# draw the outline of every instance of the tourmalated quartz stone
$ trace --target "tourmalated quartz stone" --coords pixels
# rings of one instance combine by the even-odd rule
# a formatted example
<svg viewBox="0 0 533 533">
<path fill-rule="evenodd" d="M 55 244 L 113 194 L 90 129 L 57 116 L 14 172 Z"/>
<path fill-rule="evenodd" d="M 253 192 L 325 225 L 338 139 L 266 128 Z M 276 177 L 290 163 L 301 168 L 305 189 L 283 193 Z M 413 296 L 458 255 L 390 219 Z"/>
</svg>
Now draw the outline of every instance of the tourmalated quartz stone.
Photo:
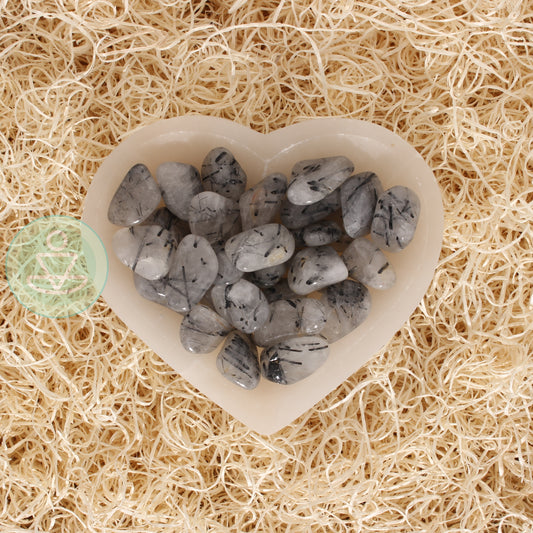
<svg viewBox="0 0 533 533">
<path fill-rule="evenodd" d="M 316 335 L 322 330 L 326 323 L 326 312 L 322 303 L 318 300 L 311 298 L 296 298 L 287 300 L 278 300 L 270 304 L 271 310 L 270 318 L 259 328 L 253 333 L 253 339 L 258 346 L 267 347 L 287 339 L 298 336 L 309 335 Z"/>
<path fill-rule="evenodd" d="M 159 187 L 147 167 L 143 164 L 135 164 L 127 173 L 120 184 L 113 197 L 108 208 L 108 220 L 113 224 L 121 226 L 129 226 L 140 223 L 148 217 L 157 207 L 161 199 L 161 193 Z"/>
<path fill-rule="evenodd" d="M 292 299 L 298 296 L 291 290 L 288 284 L 287 279 L 283 279 L 272 287 L 263 288 L 263 292 L 268 302 L 271 303 L 279 300 Z"/>
<path fill-rule="evenodd" d="M 364 285 L 359 282 L 350 280 L 345 280 L 337 284 L 328 287 L 322 296 L 321 300 L 326 310 L 326 324 L 320 333 L 330 343 L 334 342 L 348 334 L 361 324 L 367 317 L 370 311 L 371 305 L 371 299 L 369 291 Z"/>
<path fill-rule="evenodd" d="M 178 218 L 165 207 L 160 207 L 153 212 L 146 220 L 141 223 L 143 225 L 156 225 L 161 227 L 170 232 L 178 244 L 190 231 L 189 230 L 188 224 Z"/>
<path fill-rule="evenodd" d="M 313 204 L 305 205 L 294 205 L 285 198 L 282 202 L 280 214 L 282 224 L 290 229 L 300 229 L 312 223 L 322 220 L 340 208 L 340 190 L 336 189 L 323 199 Z"/>
<path fill-rule="evenodd" d="M 247 272 L 251 272 L 280 264 L 288 260 L 293 254 L 295 245 L 293 236 L 288 229 L 279 224 L 273 223 L 257 227 L 238 234 L 227 240 L 225 247 L 225 252 L 235 266 L 240 270 Z"/>
<path fill-rule="evenodd" d="M 305 295 L 341 281 L 348 277 L 348 271 L 343 261 L 334 249 L 328 246 L 305 248 L 295 255 L 288 273 L 288 283 L 291 290 L 297 294 L 301 295 Z"/>
<path fill-rule="evenodd" d="M 224 250 L 219 250 L 216 255 L 217 255 L 218 265 L 218 271 L 217 276 L 215 280 L 215 285 L 225 285 L 234 283 L 241 279 L 244 273 L 236 268 L 227 256 Z"/>
<path fill-rule="evenodd" d="M 288 266 L 284 263 L 270 267 L 252 272 L 250 276 L 250 280 L 255 284 L 263 288 L 273 287 L 275 285 L 281 280 L 285 273 Z"/>
<path fill-rule="evenodd" d="M 230 322 L 230 318 L 228 312 L 229 302 L 226 297 L 226 288 L 229 284 L 218 284 L 213 286 L 209 293 L 210 299 L 213 307 L 218 314 Z"/>
<path fill-rule="evenodd" d="M 197 304 L 185 316 L 180 327 L 180 340 L 184 348 L 189 352 L 202 354 L 212 352 L 219 345 L 232 329 L 232 326 L 222 317 L 205 305 Z"/>
<path fill-rule="evenodd" d="M 289 184 L 287 191 L 287 197 L 290 202 L 296 205 L 304 205 L 316 203 L 321 200 L 341 185 L 344 181 L 350 177 L 354 169 L 354 165 L 350 160 L 343 156 L 330 157 L 300 161 L 292 168 L 292 180 Z"/>
<path fill-rule="evenodd" d="M 156 178 L 161 190 L 166 207 L 174 214 L 182 220 L 188 220 L 189 216 L 189 208 L 191 199 L 202 191 L 202 186 L 198 170 L 193 166 L 188 164 L 176 162 L 165 162 L 158 166 L 156 173 Z"/>
<path fill-rule="evenodd" d="M 278 173 L 274 173 L 269 175 L 256 185 L 245 192 L 240 198 L 239 203 L 243 231 L 259 226 L 267 224 L 273 221 L 279 210 L 287 188 L 287 178 L 282 174 Z"/>
<path fill-rule="evenodd" d="M 177 249 L 166 280 L 172 290 L 167 293 L 168 306 L 178 312 L 187 313 L 199 302 L 215 280 L 218 270 L 218 264 L 215 252 L 204 237 L 193 234 L 189 234 L 182 240 Z"/>
<path fill-rule="evenodd" d="M 314 373 L 326 360 L 329 354 L 329 349 L 328 345 L 324 339 L 318 336 L 305 336 L 303 337 L 297 337 L 283 341 L 268 348 L 263 351 L 260 357 L 261 373 L 266 379 L 275 383 L 286 385 L 293 384 L 304 379 Z"/>
<path fill-rule="evenodd" d="M 351 242 L 343 253 L 342 257 L 349 271 L 349 276 L 372 288 L 379 289 L 387 289 L 392 287 L 397 279 L 393 268 L 382 251 L 372 242 L 364 238 L 360 237 Z"/>
<path fill-rule="evenodd" d="M 356 238 L 370 233 L 372 220 L 378 197 L 382 194 L 383 190 L 381 183 L 377 175 L 372 172 L 363 172 L 353 176 L 343 183 L 340 189 L 343 222 L 346 233 L 351 237 Z"/>
<path fill-rule="evenodd" d="M 169 270 L 173 254 L 176 249 L 176 242 L 169 231 L 154 225 L 144 226 L 139 225 L 119 229 L 114 235 L 112 241 L 112 247 L 118 259 L 139 275 L 150 280 L 160 279 L 166 275 Z"/>
<path fill-rule="evenodd" d="M 233 331 L 227 337 L 222 348 L 217 357 L 216 362 L 216 367 L 223 376 L 231 382 L 236 384 L 246 389 L 254 389 L 258 384 L 260 380 L 260 371 L 256 348 L 245 335 L 239 332 Z"/>
<path fill-rule="evenodd" d="M 217 290 L 219 286 L 215 286 L 211 292 L 211 296 L 217 312 L 223 305 L 223 310 L 221 315 L 226 317 L 235 328 L 245 333 L 251 333 L 257 329 L 269 319 L 270 315 L 270 308 L 268 302 L 260 289 L 252 283 L 246 280 L 242 279 L 234 284 L 223 286 L 224 296 L 224 303 L 222 303 Z"/>
<path fill-rule="evenodd" d="M 371 231 L 371 235 L 372 239 L 380 248 L 395 252 L 402 250 L 411 242 L 415 232 L 420 212 L 420 201 L 415 192 L 405 186 L 395 186 L 383 192 L 378 199 L 372 222 Z"/>
<path fill-rule="evenodd" d="M 246 187 L 247 177 L 244 171 L 231 152 L 227 148 L 219 147 L 210 151 L 204 159 L 201 170 L 201 177 L 204 190 L 208 191 L 212 191 L 238 202 Z"/>
<path fill-rule="evenodd" d="M 304 228 L 302 236 L 305 245 L 310 246 L 321 246 L 330 244 L 339 240 L 342 235 L 342 229 L 333 221 L 325 221 L 312 224 Z"/>
<path fill-rule="evenodd" d="M 134 285 L 138 293 L 144 298 L 148 300 L 167 307 L 167 299 L 166 294 L 168 286 L 166 282 L 166 277 L 155 280 L 148 280 L 133 272 Z"/>
<path fill-rule="evenodd" d="M 192 234 L 204 236 L 212 245 L 225 240 L 231 235 L 240 232 L 240 215 L 237 203 L 215 192 L 206 191 L 198 194 L 191 199 L 189 210 L 189 223 Z"/>
</svg>

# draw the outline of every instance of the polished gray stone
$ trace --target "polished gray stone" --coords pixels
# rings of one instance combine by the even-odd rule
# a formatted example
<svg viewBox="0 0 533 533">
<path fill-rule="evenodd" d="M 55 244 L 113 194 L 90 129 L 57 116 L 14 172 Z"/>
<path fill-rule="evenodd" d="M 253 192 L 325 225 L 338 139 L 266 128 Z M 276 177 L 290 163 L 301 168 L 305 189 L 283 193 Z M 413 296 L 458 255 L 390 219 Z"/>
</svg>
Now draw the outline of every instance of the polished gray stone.
<svg viewBox="0 0 533 533">
<path fill-rule="evenodd" d="M 370 311 L 371 305 L 371 299 L 369 291 L 364 285 L 359 282 L 350 280 L 345 280 L 337 284 L 328 287 L 322 296 L 321 301 L 326 310 L 326 324 L 320 333 L 330 343 L 334 342 L 348 334 L 361 324 L 367 317 Z"/>
<path fill-rule="evenodd" d="M 268 302 L 271 303 L 278 300 L 293 299 L 298 297 L 290 288 L 288 285 L 287 279 L 282 279 L 275 285 L 271 287 L 264 288 L 262 292 L 263 292 Z"/>
<path fill-rule="evenodd" d="M 247 272 L 251 272 L 283 263 L 289 259 L 293 254 L 295 245 L 293 237 L 289 230 L 280 224 L 273 223 L 257 227 L 238 234 L 228 239 L 225 246 L 225 252 L 234 265 L 240 270 Z"/>
<path fill-rule="evenodd" d="M 230 236 L 240 231 L 240 215 L 237 203 L 215 192 L 207 191 L 198 194 L 191 199 L 189 210 L 189 223 L 192 234 L 204 236 L 212 246 L 223 242 Z"/>
<path fill-rule="evenodd" d="M 285 274 L 287 269 L 287 264 L 283 263 L 278 265 L 255 271 L 250 274 L 250 281 L 262 288 L 272 287 L 278 283 L 282 278 Z"/>
<path fill-rule="evenodd" d="M 193 166 L 188 164 L 176 162 L 166 162 L 158 166 L 156 173 L 156 178 L 161 190 L 166 207 L 174 214 L 182 220 L 188 220 L 189 216 L 189 208 L 191 200 L 194 196 L 202 192 L 202 186 L 198 170 Z"/>
<path fill-rule="evenodd" d="M 209 296 L 213 307 L 218 314 L 230 322 L 230 316 L 229 318 L 228 308 L 230 304 L 226 297 L 226 288 L 229 284 L 215 284 L 209 292 Z"/>
<path fill-rule="evenodd" d="M 349 271 L 349 276 L 359 281 L 367 286 L 377 289 L 388 289 L 392 287 L 396 281 L 396 277 L 394 269 L 382 251 L 372 242 L 364 238 L 360 237 L 351 242 L 343 252 L 342 257 Z"/>
<path fill-rule="evenodd" d="M 165 207 L 160 207 L 153 212 L 146 220 L 141 223 L 143 225 L 155 225 L 160 226 L 166 230 L 169 231 L 178 244 L 182 240 L 184 236 L 190 233 L 190 230 L 188 224 L 177 217 Z"/>
<path fill-rule="evenodd" d="M 298 336 L 311 335 L 317 334 L 322 330 L 326 323 L 326 312 L 322 303 L 318 300 L 311 298 L 296 298 L 287 300 L 278 300 L 270 304 L 271 312 L 270 318 L 259 328 L 254 332 L 253 337 L 255 343 L 259 346 L 263 347 L 270 346 L 284 340 Z"/>
<path fill-rule="evenodd" d="M 210 151 L 205 158 L 202 165 L 201 172 L 202 185 L 205 191 L 212 191 L 220 194 L 237 202 L 245 191 L 246 187 L 247 177 L 244 171 L 231 152 L 227 148 L 219 147 Z"/>
<path fill-rule="evenodd" d="M 180 340 L 184 348 L 189 352 L 202 354 L 212 352 L 224 339 L 233 328 L 223 317 L 205 305 L 197 304 L 186 314 L 182 321 L 180 328 Z"/>
<path fill-rule="evenodd" d="M 277 173 L 269 175 L 256 185 L 245 192 L 240 198 L 239 203 L 243 231 L 272 222 L 278 213 L 287 188 L 287 179 L 283 174 Z"/>
<path fill-rule="evenodd" d="M 305 248 L 296 254 L 292 260 L 288 275 L 288 284 L 292 291 L 300 295 L 305 295 L 341 281 L 348 277 L 348 271 L 342 259 L 334 249 L 328 246 L 319 247 Z"/>
<path fill-rule="evenodd" d="M 218 261 L 218 271 L 217 276 L 215 280 L 215 285 L 223 285 L 232 284 L 236 282 L 243 277 L 244 273 L 236 268 L 227 256 L 224 250 L 220 250 L 216 253 Z"/>
<path fill-rule="evenodd" d="M 224 292 L 224 301 L 219 298 L 217 291 L 211 291 L 211 295 L 217 312 L 219 312 L 219 308 L 223 308 L 221 315 L 227 318 L 234 327 L 245 333 L 251 333 L 257 329 L 270 318 L 270 308 L 265 296 L 259 288 L 247 280 L 242 279 L 234 284 L 223 286 Z M 213 289 L 218 288 L 216 285 Z M 215 304 L 215 297 L 217 301 Z"/>
<path fill-rule="evenodd" d="M 250 390 L 255 388 L 259 384 L 260 378 L 260 371 L 256 348 L 245 335 L 240 332 L 233 331 L 227 337 L 222 348 L 217 357 L 216 362 L 216 367 L 223 376 L 231 382 L 244 388 Z"/>
<path fill-rule="evenodd" d="M 218 261 L 214 251 L 207 240 L 201 236 L 189 234 L 182 240 L 177 249 L 167 277 L 167 282 L 171 289 L 167 295 L 168 306 L 173 310 L 183 313 L 187 313 L 199 302 L 215 280 L 218 270 Z"/>
<path fill-rule="evenodd" d="M 395 186 L 384 192 L 378 199 L 372 222 L 371 231 L 371 235 L 372 239 L 380 248 L 394 252 L 400 251 L 406 247 L 411 241 L 414 236 L 417 225 L 420 212 L 420 201 L 415 192 L 405 186 Z"/>
<path fill-rule="evenodd" d="M 298 229 L 303 228 L 308 225 L 322 220 L 340 208 L 340 190 L 336 189 L 323 199 L 313 204 L 305 205 L 294 205 L 285 198 L 282 202 L 280 213 L 281 221 L 283 225 L 290 229 Z"/>
<path fill-rule="evenodd" d="M 114 235 L 112 241 L 112 247 L 117 258 L 139 275 L 150 280 L 160 279 L 166 275 L 169 270 L 176 247 L 176 242 L 170 232 L 158 226 L 152 225 L 138 225 L 119 229 Z"/>
<path fill-rule="evenodd" d="M 329 354 L 329 348 L 327 342 L 322 338 L 318 336 L 305 336 L 290 339 L 283 341 L 268 348 L 263 351 L 260 357 L 261 374 L 267 379 L 275 383 L 286 385 L 293 384 L 306 378 L 312 374 L 321 366 L 325 363 Z"/>
<path fill-rule="evenodd" d="M 339 225 L 333 221 L 324 221 L 312 224 L 304 228 L 302 235 L 303 242 L 307 246 L 322 246 L 330 244 L 340 240 L 343 232 Z"/>
<path fill-rule="evenodd" d="M 345 180 L 349 178 L 354 168 L 353 163 L 347 158 L 343 156 L 330 157 L 301 161 L 295 164 L 292 170 L 292 180 L 289 184 L 287 190 L 287 197 L 290 202 L 296 205 L 306 205 L 315 203 L 321 200 L 341 185 Z"/>
<path fill-rule="evenodd" d="M 342 214 L 344 227 L 346 232 L 349 236 L 354 238 L 368 234 L 370 232 L 372 220 L 378 197 L 382 194 L 383 190 L 381 183 L 377 175 L 372 172 L 363 172 L 353 176 L 343 183 L 340 189 Z"/>
<path fill-rule="evenodd" d="M 107 216 L 109 221 L 113 224 L 121 226 L 129 226 L 140 223 L 148 217 L 157 207 L 161 200 L 161 193 L 159 187 L 147 167 L 143 164 L 135 164 L 127 173 L 114 194 L 108 208 Z"/>
</svg>

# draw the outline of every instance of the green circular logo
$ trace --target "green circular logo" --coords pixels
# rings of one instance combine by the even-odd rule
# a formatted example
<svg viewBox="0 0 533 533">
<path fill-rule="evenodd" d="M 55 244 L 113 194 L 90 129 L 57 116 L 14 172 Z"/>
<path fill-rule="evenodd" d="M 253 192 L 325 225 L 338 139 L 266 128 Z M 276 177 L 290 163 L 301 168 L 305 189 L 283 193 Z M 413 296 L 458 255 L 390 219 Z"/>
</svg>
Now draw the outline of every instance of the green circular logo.
<svg viewBox="0 0 533 533">
<path fill-rule="evenodd" d="M 26 226 L 15 236 L 9 247 L 6 260 L 6 276 L 11 290 L 20 303 L 37 314 L 52 318 L 62 318 L 78 314 L 93 304 L 102 292 L 106 282 L 108 273 L 108 260 L 105 248 L 100 238 L 93 229 L 83 222 L 68 216 L 57 215 L 37 219 Z"/>
</svg>

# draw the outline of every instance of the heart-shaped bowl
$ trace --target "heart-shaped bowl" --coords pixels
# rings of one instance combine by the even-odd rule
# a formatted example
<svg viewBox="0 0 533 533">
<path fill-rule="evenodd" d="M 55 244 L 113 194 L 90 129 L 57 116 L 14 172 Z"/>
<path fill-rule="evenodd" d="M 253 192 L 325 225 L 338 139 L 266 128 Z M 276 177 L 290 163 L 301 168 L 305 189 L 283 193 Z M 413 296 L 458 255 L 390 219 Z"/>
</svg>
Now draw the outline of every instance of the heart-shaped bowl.
<svg viewBox="0 0 533 533">
<path fill-rule="evenodd" d="M 413 147 L 389 130 L 366 121 L 330 118 L 307 120 L 265 135 L 224 119 L 193 115 L 188 115 L 156 122 L 133 133 L 106 158 L 94 177 L 85 201 L 82 219 L 99 234 L 109 255 L 109 276 L 102 295 L 108 304 L 130 329 L 182 376 L 214 402 L 258 433 L 271 434 L 282 428 L 310 408 L 355 372 L 385 345 L 409 317 L 423 297 L 432 279 L 441 248 L 444 222 L 441 194 L 432 171 Z M 292 166 L 299 160 L 343 154 L 353 161 L 356 172 L 371 170 L 378 175 L 385 189 L 395 185 L 404 185 L 415 191 L 421 202 L 421 212 L 415 236 L 409 246 L 400 252 L 387 254 L 396 272 L 397 280 L 393 288 L 383 291 L 370 289 L 373 306 L 365 322 L 348 335 L 331 345 L 329 358 L 314 374 L 298 383 L 287 386 L 275 384 L 263 379 L 255 390 L 245 390 L 227 381 L 215 368 L 216 353 L 196 355 L 183 350 L 178 337 L 182 317 L 173 311 L 144 299 L 135 291 L 132 272 L 115 257 L 111 244 L 113 235 L 119 228 L 107 221 L 107 209 L 114 192 L 130 167 L 137 163 L 144 163 L 154 175 L 158 164 L 169 161 L 185 162 L 200 168 L 206 153 L 218 146 L 229 148 L 248 175 L 248 188 L 271 172 L 282 172 L 289 178 Z"/>
</svg>

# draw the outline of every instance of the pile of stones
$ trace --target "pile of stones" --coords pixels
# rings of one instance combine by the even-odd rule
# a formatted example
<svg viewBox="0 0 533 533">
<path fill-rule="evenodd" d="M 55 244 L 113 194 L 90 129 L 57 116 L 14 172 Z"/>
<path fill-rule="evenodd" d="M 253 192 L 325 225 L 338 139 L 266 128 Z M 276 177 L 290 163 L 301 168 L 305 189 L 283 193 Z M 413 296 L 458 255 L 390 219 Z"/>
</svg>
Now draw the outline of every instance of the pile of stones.
<svg viewBox="0 0 533 533">
<path fill-rule="evenodd" d="M 157 168 L 155 180 L 145 164 L 136 164 L 126 174 L 109 204 L 108 218 L 111 223 L 122 227 L 113 236 L 113 249 L 119 260 L 132 270 L 135 288 L 141 296 L 184 315 L 178 335 L 184 348 L 195 354 L 210 353 L 223 343 L 216 359 L 216 367 L 230 381 L 246 389 L 256 388 L 262 376 L 272 382 L 288 385 L 304 379 L 320 367 L 328 357 L 330 344 L 348 334 L 367 318 L 371 305 L 369 287 L 380 290 L 389 289 L 396 281 L 394 270 L 382 250 L 396 252 L 405 248 L 413 239 L 420 211 L 420 201 L 413 191 L 403 186 L 396 186 L 384 191 L 377 174 L 370 172 L 354 173 L 354 165 L 347 157 L 339 156 L 300 161 L 294 165 L 290 182 L 280 173 L 270 174 L 248 190 L 246 173 L 228 149 L 222 147 L 211 150 L 206 156 L 200 171 L 187 163 L 165 162 Z"/>
</svg>

